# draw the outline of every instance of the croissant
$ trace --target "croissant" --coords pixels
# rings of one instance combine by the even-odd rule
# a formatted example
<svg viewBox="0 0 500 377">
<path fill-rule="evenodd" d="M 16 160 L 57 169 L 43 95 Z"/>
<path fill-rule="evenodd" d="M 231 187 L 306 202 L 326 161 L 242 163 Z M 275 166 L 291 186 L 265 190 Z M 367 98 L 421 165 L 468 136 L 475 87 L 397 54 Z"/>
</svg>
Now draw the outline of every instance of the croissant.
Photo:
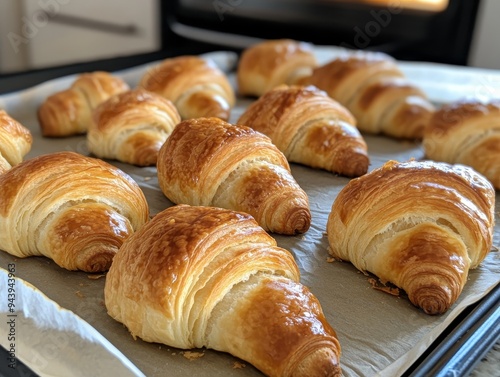
<svg viewBox="0 0 500 377">
<path fill-rule="evenodd" d="M 97 107 L 94 111 L 87 135 L 88 147 L 90 152 L 100 158 L 115 159 L 123 162 L 140 166 L 148 166 L 156 164 L 159 150 L 173 129 L 181 120 L 178 111 L 170 101 L 157 94 L 139 88 L 118 94 L 110 98 Z"/>
<path fill-rule="evenodd" d="M 315 69 L 311 75 L 299 82 L 303 85 L 307 84 L 316 86 L 348 108 L 357 120 L 360 131 L 372 134 L 384 134 L 395 138 L 408 139 L 421 139 L 425 128 L 435 108 L 427 99 L 425 93 L 405 78 L 402 72 L 393 58 L 383 53 L 358 51 L 353 53 L 347 53 Z"/>
<path fill-rule="evenodd" d="M 351 180 L 341 191 L 333 203 L 327 224 L 327 232 L 331 256 L 351 262 L 357 269 L 375 274 L 382 282 L 390 282 L 406 292 L 410 301 L 426 313 L 432 315 L 445 313 L 459 296 L 466 282 L 469 270 L 477 267 L 491 249 L 493 236 L 495 191 L 490 183 L 481 175 L 469 167 L 429 161 L 420 162 L 416 161 L 402 162 L 390 161 L 381 167 L 361 177 Z"/>
<path fill-rule="evenodd" d="M 273 145 L 268 137 L 247 127 L 229 124 L 217 118 L 199 118 L 184 121 L 178 124 L 160 150 L 157 165 L 159 186 L 167 198 L 175 204 L 186 204 L 200 206 L 215 206 L 250 213 L 262 227 L 271 232 L 286 234 L 304 233 L 309 229 L 311 218 L 308 197 L 292 176 L 285 156 Z"/>
<path fill-rule="evenodd" d="M 368 171 L 369 160 L 366 143 L 356 127 L 356 121 L 349 111 L 322 91 L 313 86 L 306 87 L 281 85 L 267 92 L 249 106 L 236 123 L 248 126 L 270 137 L 272 141 L 285 155 L 289 161 L 327 170 L 351 177 L 359 176 L 364 174 Z"/>
<path fill-rule="evenodd" d="M 19 164 L 31 149 L 33 138 L 29 130 L 13 118 L 4 110 L 0 110 L 0 175 L 11 168 L 13 166 Z"/>
<path fill-rule="evenodd" d="M 306 42 L 302 42 L 289 39 L 279 39 L 277 40 L 269 40 L 255 44 L 244 50 L 239 60 L 237 68 L 237 81 L 239 94 L 246 96 L 253 96 L 258 97 L 277 86 L 283 84 L 292 85 L 296 84 L 304 77 L 309 76 L 312 72 L 313 68 L 317 66 L 317 62 L 312 45 Z"/>
<path fill-rule="evenodd" d="M 319 301 L 299 280 L 299 271 L 291 253 L 277 246 L 276 241 L 270 236 L 247 214 L 220 208 L 178 205 L 159 212 L 152 220 L 126 240 L 115 258 L 106 278 L 104 294 L 106 307 L 110 316 L 127 326 L 132 335 L 148 342 L 157 342 L 184 349 L 205 347 L 229 353 L 250 363 L 269 376 L 340 376 L 340 346 L 335 332 L 325 318 Z"/>
<path fill-rule="evenodd" d="M 445 105 L 438 110 L 431 119 L 424 134 L 423 143 L 425 154 L 429 159 L 451 163 L 458 163 L 470 166 L 490 180 L 496 189 L 500 189 L 500 129 L 498 125 L 500 118 L 500 100 L 484 103 L 471 100 L 464 100 Z"/>
<path fill-rule="evenodd" d="M 196 56 L 180 56 L 166 59 L 149 70 L 140 80 L 139 87 L 159 94 L 173 102 L 183 119 L 202 117 L 216 117 L 227 120 L 235 103 L 235 96 L 234 91 L 227 77 L 212 61 Z"/>
<path fill-rule="evenodd" d="M 100 160 L 84 156 L 71 152 L 58 152 L 38 156 L 24 161 L 0 176 L 0 246 L 7 252 L 17 257 L 42 256 L 50 258 L 61 267 L 70 270 L 80 270 L 88 272 L 100 272 L 108 269 L 115 254 L 125 239 L 149 219 L 149 212 L 146 200 L 138 185 L 127 175 L 120 170 Z"/>
<path fill-rule="evenodd" d="M 50 137 L 63 137 L 86 133 L 90 124 L 92 111 L 100 104 L 112 96 L 130 89 L 127 83 L 120 78 L 107 72 L 99 71 L 79 75 L 70 88 L 53 94 L 46 98 L 39 108 L 37 114 L 40 127 L 43 136 Z"/>
</svg>

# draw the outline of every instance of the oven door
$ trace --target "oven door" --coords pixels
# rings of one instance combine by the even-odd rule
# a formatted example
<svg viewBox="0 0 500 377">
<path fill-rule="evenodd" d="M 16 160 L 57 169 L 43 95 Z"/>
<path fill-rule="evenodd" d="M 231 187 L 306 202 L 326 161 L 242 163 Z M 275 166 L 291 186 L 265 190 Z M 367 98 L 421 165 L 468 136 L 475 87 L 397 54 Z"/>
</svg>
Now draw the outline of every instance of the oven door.
<svg viewBox="0 0 500 377">
<path fill-rule="evenodd" d="M 401 60 L 429 61 L 465 65 L 468 57 L 479 1 L 457 0 L 407 0 L 403 1 L 383 0 L 259 0 L 252 1 L 239 0 L 176 0 L 164 5 L 165 36 L 179 46 L 189 45 L 199 47 L 205 45 L 241 49 L 260 39 L 290 38 L 322 45 L 334 45 L 357 49 L 369 49 L 383 51 Z"/>
</svg>

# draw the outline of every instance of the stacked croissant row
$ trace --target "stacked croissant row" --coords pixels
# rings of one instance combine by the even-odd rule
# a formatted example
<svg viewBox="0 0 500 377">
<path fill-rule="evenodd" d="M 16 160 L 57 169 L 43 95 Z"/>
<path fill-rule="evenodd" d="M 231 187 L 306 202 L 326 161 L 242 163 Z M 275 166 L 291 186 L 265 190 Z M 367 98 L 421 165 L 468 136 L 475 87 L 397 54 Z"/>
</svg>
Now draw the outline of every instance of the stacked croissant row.
<svg viewBox="0 0 500 377">
<path fill-rule="evenodd" d="M 293 253 L 278 246 L 272 234 L 291 236 L 306 233 L 315 220 L 308 194 L 293 174 L 293 164 L 349 179 L 332 203 L 325 228 L 331 255 L 402 289 L 414 305 L 431 315 L 446 313 L 461 295 L 470 271 L 485 259 L 493 244 L 495 189 L 500 187 L 500 131 L 494 121 L 499 115 L 500 103 L 459 102 L 436 109 L 420 88 L 408 80 L 394 59 L 382 53 L 348 52 L 323 65 L 318 65 L 311 44 L 289 40 L 275 40 L 256 44 L 242 52 L 236 71 L 237 92 L 224 72 L 211 61 L 193 55 L 166 59 L 148 69 L 134 89 L 117 76 L 102 71 L 79 75 L 70 88 L 47 97 L 37 111 L 41 134 L 47 138 L 84 136 L 90 155 L 61 151 L 25 159 L 32 145 L 32 133 L 2 110 L 0 114 L 0 248 L 17 257 L 45 256 L 65 269 L 107 273 L 104 292 L 108 314 L 125 325 L 134 337 L 185 349 L 205 347 L 229 353 L 247 361 L 268 376 L 341 376 L 341 345 L 316 296 L 300 282 L 300 273 Z M 371 172 L 367 137 L 421 142 L 427 158 L 422 161 L 389 161 Z M 128 165 L 156 168 L 159 189 L 167 200 L 165 208 L 151 217 L 147 199 L 138 183 L 119 167 Z M 232 112 L 237 94 L 253 101 L 236 119 Z"/>
<path fill-rule="evenodd" d="M 290 161 L 327 169 L 353 178 L 337 196 L 332 206 L 327 225 L 330 254 L 336 258 L 349 261 L 361 271 L 373 274 L 383 282 L 389 282 L 406 291 L 411 302 L 430 315 L 444 313 L 452 306 L 463 289 L 469 270 L 478 266 L 492 247 L 495 193 L 500 177 L 500 130 L 497 125 L 499 101 L 483 104 L 473 100 L 461 101 L 436 108 L 416 84 L 407 79 L 395 60 L 384 53 L 357 51 L 343 51 L 337 57 L 321 65 L 315 61 L 311 45 L 290 40 L 274 40 L 255 45 L 243 52 L 236 72 L 241 95 L 257 97 L 238 121 L 268 135 L 285 154 Z M 425 161 L 390 162 L 368 173 L 368 156 L 363 162 L 361 149 L 367 157 L 363 137 L 372 135 L 421 142 Z M 334 118 L 329 117 L 317 96 L 311 101 L 311 92 L 320 93 L 344 110 Z M 327 125 L 334 124 L 337 130 L 337 135 Z M 300 109 L 297 103 L 305 104 Z"/>
</svg>

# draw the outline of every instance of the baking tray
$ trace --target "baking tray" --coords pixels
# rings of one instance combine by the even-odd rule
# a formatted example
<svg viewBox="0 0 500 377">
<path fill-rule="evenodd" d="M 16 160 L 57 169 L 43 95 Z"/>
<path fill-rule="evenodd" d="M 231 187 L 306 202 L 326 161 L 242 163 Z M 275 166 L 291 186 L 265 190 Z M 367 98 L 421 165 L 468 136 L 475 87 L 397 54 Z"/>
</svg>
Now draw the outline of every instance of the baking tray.
<svg viewBox="0 0 500 377">
<path fill-rule="evenodd" d="M 260 376 L 260 371 L 228 354 L 207 350 L 196 350 L 198 358 L 174 348 L 133 339 L 125 327 L 108 316 L 103 303 L 104 276 L 63 270 L 48 259 L 41 257 L 19 259 L 0 251 L 0 288 L 6 289 L 9 263 L 15 267 L 17 295 L 16 307 L 18 318 L 16 356 L 41 376 L 63 375 L 67 376 L 106 375 L 112 370 L 124 376 L 218 376 Z M 327 252 L 326 223 L 333 200 L 349 179 L 327 172 L 292 163 L 292 173 L 309 196 L 313 223 L 306 234 L 298 236 L 275 236 L 278 244 L 293 253 L 301 271 L 301 280 L 320 300 L 327 319 L 337 332 L 342 348 L 341 362 L 345 376 L 393 376 L 405 373 L 468 307 L 477 303 L 498 285 L 500 278 L 500 254 L 492 251 L 479 268 L 471 272 L 467 283 L 459 299 L 445 315 L 429 316 L 416 308 L 403 296 L 395 296 L 373 289 L 367 277 L 348 263 L 331 261 Z M 89 155 L 84 136 L 56 139 L 42 138 L 36 118 L 36 109 L 48 94 L 67 88 L 75 78 L 71 76 L 50 81 L 32 88 L 0 97 L 0 106 L 32 131 L 35 143 L 27 158 L 44 153 L 67 150 Z M 445 82 L 455 83 L 451 67 L 409 63 L 400 64 L 410 78 L 418 82 L 436 104 L 452 100 L 460 94 L 455 85 L 448 87 Z M 371 160 L 370 171 L 391 159 L 403 161 L 412 158 L 420 159 L 424 157 L 421 145 L 415 142 L 399 141 L 384 137 L 364 135 Z M 113 161 L 108 161 L 129 174 L 143 189 L 153 215 L 173 204 L 159 190 L 155 167 L 141 168 Z M 478 72 L 460 69 L 455 71 L 461 78 L 467 93 L 471 93 L 467 83 L 476 87 L 475 94 L 490 95 L 494 93 L 483 88 L 489 80 L 497 80 L 496 73 L 478 78 Z M 227 71 L 234 85 L 235 55 L 226 51 L 206 55 Z M 154 62 L 116 73 L 133 86 Z M 234 123 L 252 100 L 240 98 L 229 119 Z M 319 61 L 325 61 L 338 52 L 329 48 L 317 48 Z M 497 193 L 494 245 L 499 246 L 499 198 Z M 6 328 L 0 325 L 0 344 L 8 349 Z M 7 314 L 5 299 L 0 302 L 0 313 Z"/>
</svg>

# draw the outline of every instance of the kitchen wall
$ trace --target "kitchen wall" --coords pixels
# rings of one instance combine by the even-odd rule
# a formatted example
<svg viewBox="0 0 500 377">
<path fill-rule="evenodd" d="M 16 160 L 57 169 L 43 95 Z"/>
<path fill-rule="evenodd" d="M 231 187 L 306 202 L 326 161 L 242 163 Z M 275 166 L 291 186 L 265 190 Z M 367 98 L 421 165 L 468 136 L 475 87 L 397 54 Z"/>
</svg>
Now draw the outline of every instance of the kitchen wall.
<svg viewBox="0 0 500 377">
<path fill-rule="evenodd" d="M 4 0 L 0 2 L 0 71 L 8 71 L 25 69 L 27 64 L 26 53 L 26 49 L 24 44 L 16 50 L 14 46 L 16 43 L 11 43 L 9 39 L 15 39 L 15 35 L 21 35 L 21 28 L 22 10 L 21 1 L 11 0 Z"/>
<path fill-rule="evenodd" d="M 33 69 L 149 52 L 157 50 L 161 47 L 159 0 L 84 0 L 1 0 L 0 5 L 0 30 L 2 38 L 0 44 L 0 70 L 4 72 L 29 68 Z"/>
<path fill-rule="evenodd" d="M 469 65 L 478 67 L 500 69 L 500 22 L 498 18 L 500 15 L 500 1 L 496 0 L 481 0 L 477 23 L 470 54 Z"/>
</svg>

